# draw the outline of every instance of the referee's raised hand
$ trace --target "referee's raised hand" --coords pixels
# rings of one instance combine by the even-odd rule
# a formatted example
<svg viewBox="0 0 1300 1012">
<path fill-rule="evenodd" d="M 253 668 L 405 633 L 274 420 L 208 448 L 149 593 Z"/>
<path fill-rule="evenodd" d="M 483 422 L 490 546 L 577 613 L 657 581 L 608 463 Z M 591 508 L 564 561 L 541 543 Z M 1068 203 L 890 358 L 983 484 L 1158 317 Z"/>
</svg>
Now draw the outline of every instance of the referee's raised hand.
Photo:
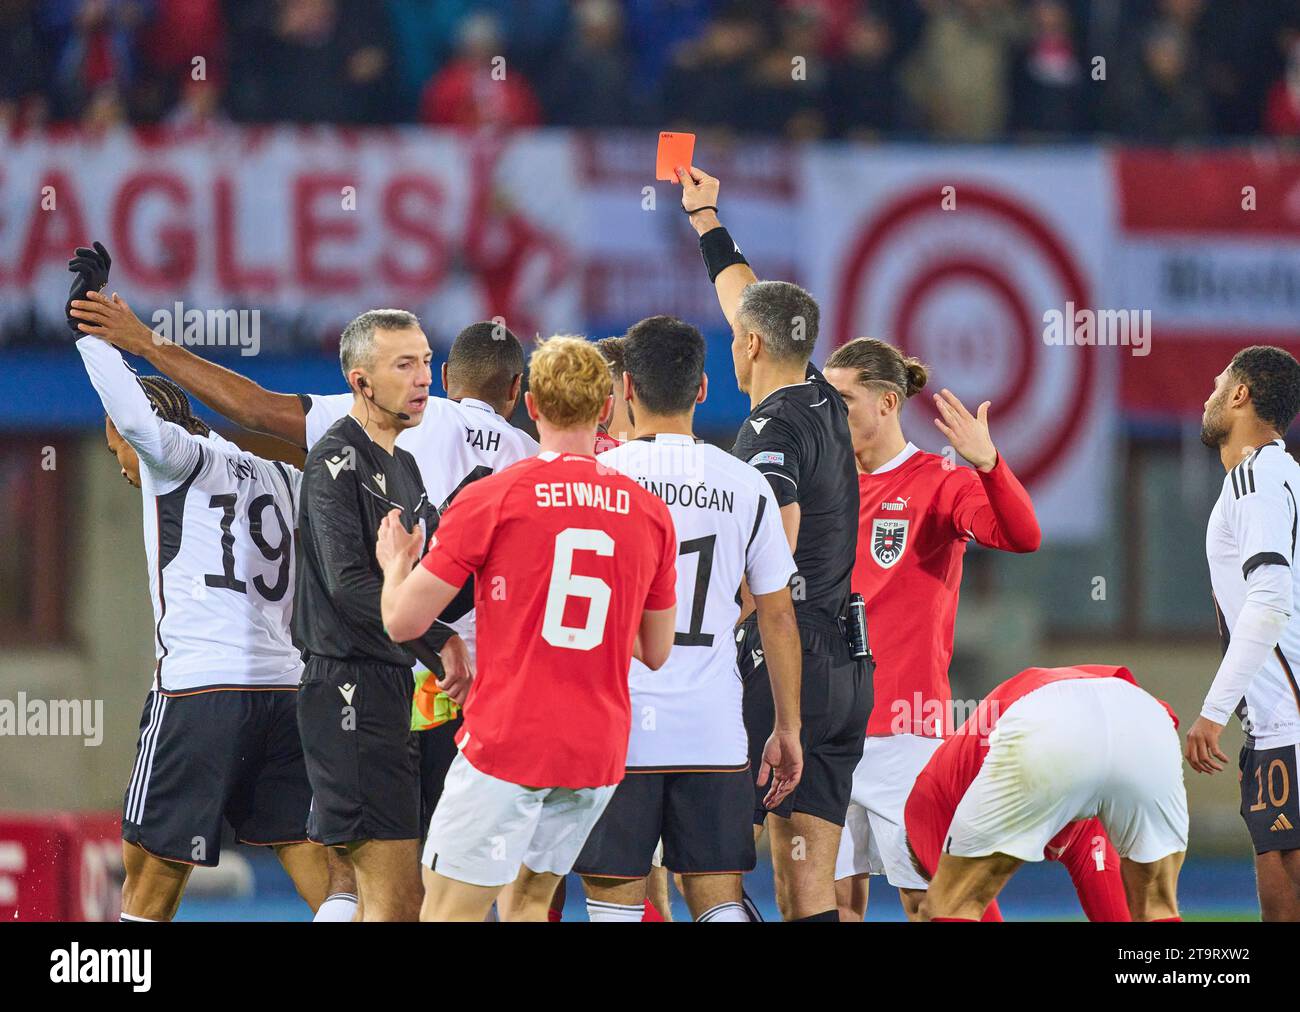
<svg viewBox="0 0 1300 1012">
<path fill-rule="evenodd" d="M 719 223 L 716 212 L 720 185 L 720 181 L 695 166 L 677 168 L 677 174 L 683 188 L 682 201 L 683 210 L 689 215 L 693 226 L 700 233 L 716 227 Z"/>
</svg>

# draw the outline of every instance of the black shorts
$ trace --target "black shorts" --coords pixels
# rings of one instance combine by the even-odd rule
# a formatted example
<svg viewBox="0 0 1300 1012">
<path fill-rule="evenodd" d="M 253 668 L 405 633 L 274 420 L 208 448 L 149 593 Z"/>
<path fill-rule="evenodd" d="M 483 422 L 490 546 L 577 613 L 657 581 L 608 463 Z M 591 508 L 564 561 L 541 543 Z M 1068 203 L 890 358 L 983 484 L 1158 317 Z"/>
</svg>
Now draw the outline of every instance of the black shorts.
<svg viewBox="0 0 1300 1012">
<path fill-rule="evenodd" d="M 872 708 L 871 664 L 854 659 L 842 632 L 830 623 L 815 623 L 799 617 L 802 646 L 801 735 L 804 765 L 800 784 L 780 805 L 770 811 L 762 805 L 770 786 L 754 787 L 753 825 L 761 825 L 769 813 L 788 818 L 794 812 L 804 813 L 843 826 L 850 799 L 853 775 L 863 752 L 867 722 Z M 751 767 L 760 770 L 762 751 L 774 727 L 775 707 L 755 615 L 744 622 L 738 641 L 738 663 L 744 685 L 743 704 Z"/>
<path fill-rule="evenodd" d="M 577 873 L 596 877 L 639 879 L 649 874 L 659 839 L 664 843 L 663 866 L 679 874 L 745 873 L 757 863 L 752 825 L 753 781 L 749 769 L 737 771 L 703 772 L 628 773 L 616 789 L 606 809 L 589 836 L 574 868 Z"/>
<path fill-rule="evenodd" d="M 1297 744 L 1263 750 L 1243 746 L 1240 756 L 1241 815 L 1248 828 L 1256 854 L 1278 851 L 1300 849 L 1300 799 L 1297 772 Z"/>
<path fill-rule="evenodd" d="M 421 837 L 426 835 L 434 811 L 443 791 L 446 777 L 451 764 L 458 752 L 454 737 L 463 724 L 463 717 L 458 716 L 450 721 L 417 733 L 420 753 Z"/>
<path fill-rule="evenodd" d="M 296 690 L 220 690 L 168 696 L 154 690 L 148 695 L 140 722 L 137 755 L 123 805 L 123 839 L 162 859 L 196 865 L 215 866 L 219 859 L 223 820 L 232 825 L 237 840 L 259 846 L 305 842 L 311 796 L 295 712 Z"/>
<path fill-rule="evenodd" d="M 298 723 L 313 798 L 308 825 L 310 839 L 321 844 L 335 845 L 365 840 L 418 840 L 420 836 L 420 766 L 418 742 L 410 727 L 414 679 L 410 668 L 373 662 L 347 661 L 314 656 L 307 660 L 298 695 Z"/>
</svg>

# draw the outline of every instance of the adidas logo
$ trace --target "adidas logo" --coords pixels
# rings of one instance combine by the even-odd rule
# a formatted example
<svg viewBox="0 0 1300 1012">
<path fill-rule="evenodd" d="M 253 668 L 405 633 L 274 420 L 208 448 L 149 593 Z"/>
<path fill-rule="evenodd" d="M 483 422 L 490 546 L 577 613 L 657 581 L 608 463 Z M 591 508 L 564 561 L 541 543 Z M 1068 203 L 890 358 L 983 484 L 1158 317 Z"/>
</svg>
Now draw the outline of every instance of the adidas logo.
<svg viewBox="0 0 1300 1012">
<path fill-rule="evenodd" d="M 1270 828 L 1270 831 L 1277 831 L 1292 830 L 1294 827 L 1285 814 L 1281 814 L 1274 822 Z"/>
</svg>

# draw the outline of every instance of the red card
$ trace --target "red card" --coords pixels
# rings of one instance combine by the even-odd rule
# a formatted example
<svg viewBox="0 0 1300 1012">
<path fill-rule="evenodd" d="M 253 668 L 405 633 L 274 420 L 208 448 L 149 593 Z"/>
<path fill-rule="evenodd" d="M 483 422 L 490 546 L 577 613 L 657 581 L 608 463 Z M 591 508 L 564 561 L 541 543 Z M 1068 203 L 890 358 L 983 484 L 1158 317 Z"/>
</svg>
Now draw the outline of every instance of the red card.
<svg viewBox="0 0 1300 1012">
<path fill-rule="evenodd" d="M 692 164 L 693 151 L 696 137 L 693 133 L 660 132 L 658 146 L 656 164 L 656 179 L 680 182 L 676 173 L 676 167 L 689 168 Z"/>
</svg>

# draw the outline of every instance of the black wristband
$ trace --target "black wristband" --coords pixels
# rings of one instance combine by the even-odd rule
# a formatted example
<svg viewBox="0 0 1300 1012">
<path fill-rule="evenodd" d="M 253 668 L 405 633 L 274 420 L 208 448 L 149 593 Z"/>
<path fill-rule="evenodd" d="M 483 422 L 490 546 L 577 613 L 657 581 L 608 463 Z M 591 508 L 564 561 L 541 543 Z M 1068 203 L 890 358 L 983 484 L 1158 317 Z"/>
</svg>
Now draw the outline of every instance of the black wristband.
<svg viewBox="0 0 1300 1012">
<path fill-rule="evenodd" d="M 707 205 L 692 209 L 682 208 L 683 212 L 689 216 L 702 211 L 710 210 L 716 213 L 718 209 L 716 205 Z"/>
<path fill-rule="evenodd" d="M 701 254 L 710 278 L 710 283 L 714 282 L 719 274 L 728 267 L 737 264 L 749 264 L 724 226 L 719 226 L 703 234 L 699 241 Z"/>
</svg>

